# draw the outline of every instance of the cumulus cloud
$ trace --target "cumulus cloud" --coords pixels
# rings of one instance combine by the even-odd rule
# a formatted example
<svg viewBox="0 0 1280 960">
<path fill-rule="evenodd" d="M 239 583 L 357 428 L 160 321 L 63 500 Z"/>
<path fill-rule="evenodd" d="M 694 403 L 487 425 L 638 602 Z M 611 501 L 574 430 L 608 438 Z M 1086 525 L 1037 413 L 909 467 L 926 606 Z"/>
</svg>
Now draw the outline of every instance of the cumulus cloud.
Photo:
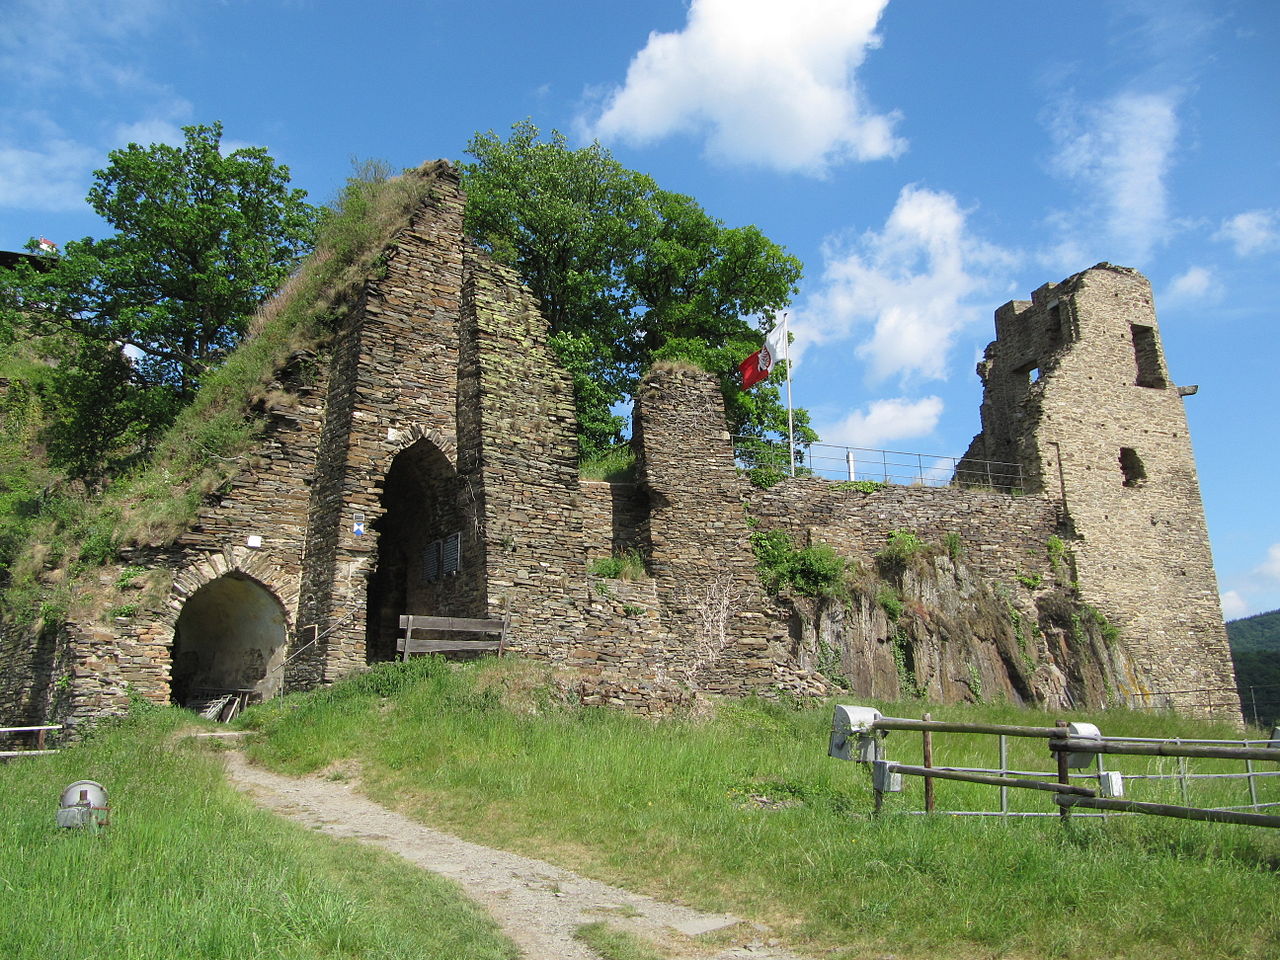
<svg viewBox="0 0 1280 960">
<path fill-rule="evenodd" d="M 1280 543 L 1270 545 L 1266 559 L 1256 568 L 1256 572 L 1274 585 L 1280 585 Z"/>
<path fill-rule="evenodd" d="M 820 426 L 819 432 L 826 442 L 857 447 L 882 448 L 893 442 L 926 436 L 933 432 L 943 411 L 944 403 L 938 396 L 928 396 L 917 400 L 894 398 L 876 400 L 863 409 L 852 412 L 838 422 Z"/>
<path fill-rule="evenodd" d="M 131 142 L 182 141 L 176 124 L 189 116 L 192 106 L 133 64 L 142 43 L 178 7 L 170 0 L 124 0 L 108 4 L 87 4 L 73 0 L 14 0 L 5 8 L 5 30 L 0 30 L 0 86 L 15 93 L 14 106 L 0 107 L 0 207 L 53 211 L 81 209 L 93 169 L 103 165 L 107 151 Z M 87 135 L 71 139 L 52 117 L 68 117 L 88 114 Z M 44 110 L 21 109 L 19 101 L 44 104 Z"/>
<path fill-rule="evenodd" d="M 899 155 L 907 144 L 893 132 L 899 115 L 872 110 L 854 75 L 869 51 L 880 45 L 874 29 L 888 0 L 794 0 L 785 4 L 772 0 L 691 0 L 686 27 L 678 33 L 651 33 L 647 44 L 631 61 L 624 85 L 605 94 L 597 118 L 582 120 L 586 133 L 606 141 L 616 138 L 639 145 L 680 133 L 705 137 L 708 155 L 721 160 L 819 174 L 833 164 L 851 159 L 867 161 Z"/>
<path fill-rule="evenodd" d="M 101 159 L 100 153 L 69 139 L 54 139 L 41 142 L 36 149 L 0 145 L 0 207 L 47 210 L 61 212 L 82 208 L 94 162 Z"/>
<path fill-rule="evenodd" d="M 809 346 L 851 339 L 860 340 L 854 350 L 874 382 L 891 377 L 946 379 L 948 353 L 959 329 L 986 316 L 993 292 L 1006 286 L 1001 274 L 1013 264 L 1013 255 L 970 234 L 966 213 L 951 194 L 910 184 L 903 188 L 882 231 L 868 231 L 850 243 L 830 242 L 824 248 L 826 266 L 818 288 L 802 303 L 791 326 L 797 338 L 793 353 L 801 355 Z"/>
<path fill-rule="evenodd" d="M 1059 215 L 1058 223 L 1106 241 L 1111 251 L 1105 258 L 1140 263 L 1147 261 L 1154 247 L 1167 239 L 1170 223 L 1167 179 L 1174 162 L 1179 129 L 1178 110 L 1182 93 L 1175 89 L 1161 93 L 1123 92 L 1100 103 L 1083 105 L 1065 101 L 1059 104 L 1049 123 L 1054 145 L 1051 169 L 1078 187 L 1081 204 L 1069 218 Z"/>
<path fill-rule="evenodd" d="M 1242 213 L 1224 221 L 1221 227 L 1214 235 L 1214 239 L 1232 244 L 1237 255 L 1243 257 L 1270 251 L 1280 246 L 1280 211 L 1273 209 L 1259 209 Z"/>
<path fill-rule="evenodd" d="M 1192 266 L 1172 280 L 1164 299 L 1165 303 L 1215 299 L 1221 292 L 1221 286 L 1212 270 L 1199 266 Z"/>
<path fill-rule="evenodd" d="M 1235 619 L 1245 616 L 1258 609 L 1270 609 L 1276 607 L 1275 598 L 1280 585 L 1280 543 L 1275 543 L 1268 548 L 1265 558 L 1247 574 L 1237 578 L 1231 589 L 1221 591 L 1222 606 L 1225 619 Z"/>
<path fill-rule="evenodd" d="M 1238 591 L 1230 590 L 1221 594 L 1220 598 L 1224 620 L 1233 620 L 1249 615 L 1249 605 Z"/>
</svg>

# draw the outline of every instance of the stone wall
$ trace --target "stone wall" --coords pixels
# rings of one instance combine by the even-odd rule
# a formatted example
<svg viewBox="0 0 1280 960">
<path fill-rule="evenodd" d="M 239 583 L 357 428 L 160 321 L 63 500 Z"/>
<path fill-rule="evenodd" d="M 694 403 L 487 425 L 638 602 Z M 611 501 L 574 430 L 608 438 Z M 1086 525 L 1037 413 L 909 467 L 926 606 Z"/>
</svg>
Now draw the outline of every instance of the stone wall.
<svg viewBox="0 0 1280 960">
<path fill-rule="evenodd" d="M 983 432 L 973 440 L 970 457 L 1010 457 L 1021 462 L 1034 488 L 1059 504 L 1070 531 L 1081 597 L 1101 610 L 1121 631 L 1154 694 L 1152 703 L 1239 719 L 1239 708 L 1182 396 L 1165 366 L 1149 282 L 1133 269 L 1101 265 L 1035 291 L 1031 300 L 1007 304 L 996 313 L 997 335 L 978 370 L 984 381 Z"/>
<path fill-rule="evenodd" d="M 750 493 L 749 512 L 766 528 L 786 529 L 798 545 L 825 542 L 846 556 L 868 562 L 884 547 L 891 532 L 903 529 L 938 547 L 950 536 L 957 537 L 965 563 L 989 580 L 1013 585 L 1018 576 L 1053 576 L 1047 545 L 1050 537 L 1061 532 L 1056 503 L 1037 496 L 1012 496 L 1006 493 L 959 488 L 892 485 L 866 493 L 820 478 L 788 479 L 769 489 Z"/>
</svg>

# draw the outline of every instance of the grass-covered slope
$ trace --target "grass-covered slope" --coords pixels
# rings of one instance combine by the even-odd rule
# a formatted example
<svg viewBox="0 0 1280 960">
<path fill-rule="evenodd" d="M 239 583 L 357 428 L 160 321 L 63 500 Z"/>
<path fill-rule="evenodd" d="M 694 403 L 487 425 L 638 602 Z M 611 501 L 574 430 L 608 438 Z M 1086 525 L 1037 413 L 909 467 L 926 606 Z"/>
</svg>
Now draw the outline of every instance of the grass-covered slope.
<svg viewBox="0 0 1280 960">
<path fill-rule="evenodd" d="M 364 788 L 375 797 L 473 839 L 533 854 L 623 886 L 770 923 L 793 944 L 817 955 L 845 958 L 886 955 L 911 958 L 1266 957 L 1280 949 L 1280 838 L 1260 829 L 1143 818 L 1075 821 L 914 816 L 922 787 L 914 780 L 903 796 L 891 796 L 883 819 L 871 819 L 872 795 L 865 769 L 826 757 L 831 707 L 741 701 L 720 703 L 713 716 L 652 720 L 566 703 L 539 667 L 511 659 L 459 666 L 425 658 L 406 665 L 388 664 L 326 690 L 277 700 L 250 711 L 245 722 L 263 734 L 252 755 L 284 771 L 314 771 L 344 759 L 364 772 Z M 1110 735 L 1230 737 L 1235 731 L 1160 714 L 1107 711 L 1087 716 Z M 936 763 L 995 767 L 993 738 L 938 735 Z M 933 705 L 934 717 L 1045 725 L 1053 716 L 1001 706 Z M 939 809 L 996 809 L 995 790 L 938 782 Z M 1043 742 L 1013 740 L 1009 762 L 1026 770 L 1053 769 Z M 1192 786 L 1192 803 L 1246 802 L 1241 781 Z M 891 759 L 919 762 L 920 738 L 894 733 L 887 741 Z M 1133 796 L 1179 802 L 1176 784 L 1134 780 Z M 1055 810 L 1046 795 L 1014 792 L 1016 809 Z M 885 713 L 918 716 L 929 704 L 880 705 Z M 1177 761 L 1140 761 L 1142 771 L 1170 772 Z M 1261 783 L 1262 799 L 1280 799 L 1280 783 Z"/>
<path fill-rule="evenodd" d="M 334 841 L 259 811 L 225 783 L 216 754 L 176 738 L 177 728 L 186 722 L 177 710 L 152 711 L 117 724 L 100 726 L 92 737 L 52 757 L 28 758 L 0 766 L 0 955 L 9 960 L 77 960 L 92 957 L 138 960 L 366 958 L 384 960 L 509 960 L 516 951 L 487 917 L 447 881 L 352 841 Z M 78 779 L 94 779 L 107 788 L 112 809 L 110 825 L 97 834 L 54 826 L 60 790 Z"/>
</svg>

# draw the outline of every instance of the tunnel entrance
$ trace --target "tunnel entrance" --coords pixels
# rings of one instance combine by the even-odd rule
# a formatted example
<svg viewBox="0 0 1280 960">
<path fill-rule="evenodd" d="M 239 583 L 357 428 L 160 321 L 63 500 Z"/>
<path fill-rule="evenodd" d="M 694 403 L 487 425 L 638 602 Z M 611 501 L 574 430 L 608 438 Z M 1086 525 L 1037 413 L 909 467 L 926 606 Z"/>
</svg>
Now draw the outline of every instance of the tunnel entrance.
<svg viewBox="0 0 1280 960">
<path fill-rule="evenodd" d="M 246 703 L 269 698 L 281 692 L 287 633 L 283 607 L 266 587 L 241 573 L 229 573 L 202 586 L 186 601 L 176 624 L 171 657 L 171 702 L 205 713 L 221 702 L 215 718 L 228 719 L 227 715 Z"/>
<path fill-rule="evenodd" d="M 466 616 L 474 604 L 467 587 L 474 586 L 462 572 L 469 566 L 459 503 L 460 481 L 448 458 L 430 441 L 422 438 L 396 456 L 388 470 L 381 497 L 382 514 L 372 525 L 378 534 L 376 563 L 368 585 L 366 631 L 367 660 L 371 663 L 395 658 L 400 615 Z"/>
</svg>

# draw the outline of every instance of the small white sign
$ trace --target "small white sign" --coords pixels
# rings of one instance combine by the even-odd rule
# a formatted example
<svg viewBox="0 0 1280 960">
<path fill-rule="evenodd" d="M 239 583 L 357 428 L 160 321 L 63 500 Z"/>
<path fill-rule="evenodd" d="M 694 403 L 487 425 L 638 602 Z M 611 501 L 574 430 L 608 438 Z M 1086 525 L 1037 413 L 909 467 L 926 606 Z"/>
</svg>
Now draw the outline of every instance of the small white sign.
<svg viewBox="0 0 1280 960">
<path fill-rule="evenodd" d="M 365 535 L 365 524 L 363 520 L 353 522 L 353 534 L 358 537 Z"/>
<path fill-rule="evenodd" d="M 247 537 L 246 544 L 247 547 L 253 549 L 261 549 L 263 542 L 261 535 L 251 535 Z"/>
</svg>

